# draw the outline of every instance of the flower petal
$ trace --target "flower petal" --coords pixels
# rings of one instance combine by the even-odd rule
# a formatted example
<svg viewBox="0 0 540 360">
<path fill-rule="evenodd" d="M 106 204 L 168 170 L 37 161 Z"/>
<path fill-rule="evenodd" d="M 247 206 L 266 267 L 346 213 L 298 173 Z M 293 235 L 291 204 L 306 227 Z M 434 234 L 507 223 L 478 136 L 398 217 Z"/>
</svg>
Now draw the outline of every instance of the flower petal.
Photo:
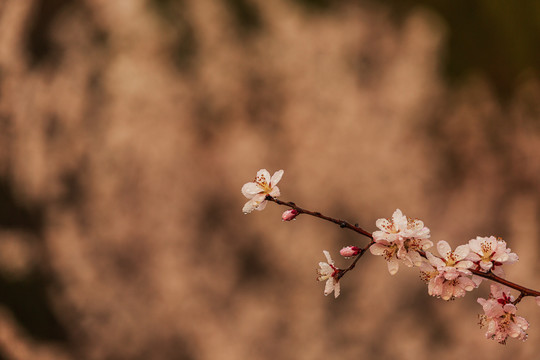
<svg viewBox="0 0 540 360">
<path fill-rule="evenodd" d="M 475 239 L 470 239 L 468 243 L 471 251 L 478 254 L 482 254 L 483 253 L 481 245 L 481 239 L 482 238 L 478 237 Z"/>
<path fill-rule="evenodd" d="M 448 282 L 444 282 L 446 283 L 443 283 L 443 287 L 441 295 L 441 298 L 444 300 L 449 300 L 452 298 L 454 290 L 452 285 Z"/>
<path fill-rule="evenodd" d="M 284 173 L 284 170 L 278 170 L 280 171 L 276 171 L 272 176 L 270 180 L 270 186 L 275 186 L 281 179 Z"/>
<path fill-rule="evenodd" d="M 435 256 L 430 252 L 426 252 L 426 256 L 430 263 L 432 265 L 437 268 L 446 266 L 445 265 L 445 262 L 441 259 L 440 258 Z"/>
<path fill-rule="evenodd" d="M 331 257 L 329 252 L 325 250 L 324 249 L 323 253 L 325 256 L 327 260 L 328 264 L 333 265 L 334 263 L 334 262 Z"/>
<path fill-rule="evenodd" d="M 383 255 L 387 248 L 387 246 L 385 246 L 379 243 L 376 243 L 369 247 L 371 253 L 378 256 Z"/>
<path fill-rule="evenodd" d="M 267 203 L 268 205 L 268 201 L 264 200 L 263 201 L 259 203 L 259 204 L 255 209 L 255 210 L 262 211 L 263 211 L 266 206 Z"/>
<path fill-rule="evenodd" d="M 400 209 L 396 209 L 392 216 L 393 222 L 396 228 L 403 231 L 407 229 L 407 217 L 403 215 L 403 214 Z"/>
<path fill-rule="evenodd" d="M 391 231 L 393 224 L 388 219 L 384 218 L 381 218 L 376 221 L 376 226 L 382 231 L 387 233 Z"/>
<path fill-rule="evenodd" d="M 334 283 L 335 279 L 332 277 L 330 277 L 326 282 L 324 291 L 324 295 L 326 296 L 330 294 L 334 289 L 335 288 Z"/>
<path fill-rule="evenodd" d="M 321 269 L 317 270 L 320 275 L 330 276 L 333 272 L 334 271 L 332 267 L 327 263 L 323 262 L 319 262 L 319 265 Z"/>
<path fill-rule="evenodd" d="M 471 279 L 467 277 L 461 277 L 456 281 L 461 284 L 462 288 L 467 291 L 471 291 L 476 288 L 476 283 Z"/>
<path fill-rule="evenodd" d="M 492 270 L 492 273 L 499 277 L 504 278 L 506 277 L 505 273 L 502 267 L 503 266 L 495 266 L 497 267 L 492 267 L 491 272 Z"/>
<path fill-rule="evenodd" d="M 253 198 L 253 196 L 261 192 L 263 190 L 254 182 L 251 182 L 244 184 L 241 190 L 242 194 L 249 199 Z"/>
<path fill-rule="evenodd" d="M 437 249 L 439 253 L 443 258 L 447 259 L 448 257 L 451 253 L 452 252 L 451 249 L 450 245 L 445 241 L 444 240 L 440 240 L 437 245 Z"/>
<path fill-rule="evenodd" d="M 464 289 L 463 288 L 458 286 L 454 286 L 453 291 L 453 297 L 455 298 L 464 297 L 466 293 Z"/>
<path fill-rule="evenodd" d="M 276 186 L 277 187 L 273 187 L 271 191 L 270 191 L 268 195 L 269 195 L 275 198 L 280 196 L 280 191 L 278 187 Z"/>
<path fill-rule="evenodd" d="M 263 181 L 267 183 L 268 185 L 270 182 L 270 173 L 265 169 L 260 169 L 257 173 L 257 180 Z"/>
<path fill-rule="evenodd" d="M 464 259 L 469 253 L 470 251 L 469 245 L 467 244 L 463 245 L 461 245 L 456 248 L 454 252 L 456 262 L 457 261 Z"/>
<path fill-rule="evenodd" d="M 526 319 L 520 316 L 515 316 L 514 319 L 514 321 L 521 329 L 526 330 L 528 329 L 529 325 L 529 324 L 526 320 Z"/>
<path fill-rule="evenodd" d="M 455 264 L 455 267 L 458 269 L 463 270 L 471 268 L 475 265 L 474 264 L 472 261 L 464 260 L 462 260 Z"/>
<path fill-rule="evenodd" d="M 245 204 L 242 210 L 244 214 L 247 214 L 252 212 L 258 205 L 258 204 L 252 199 L 245 203 Z"/>
<path fill-rule="evenodd" d="M 334 285 L 334 295 L 336 299 L 340 294 L 340 284 L 339 282 L 335 282 Z"/>
<path fill-rule="evenodd" d="M 395 275 L 398 272 L 399 268 L 399 261 L 395 259 L 389 259 L 387 263 L 389 272 L 391 275 Z"/>
</svg>

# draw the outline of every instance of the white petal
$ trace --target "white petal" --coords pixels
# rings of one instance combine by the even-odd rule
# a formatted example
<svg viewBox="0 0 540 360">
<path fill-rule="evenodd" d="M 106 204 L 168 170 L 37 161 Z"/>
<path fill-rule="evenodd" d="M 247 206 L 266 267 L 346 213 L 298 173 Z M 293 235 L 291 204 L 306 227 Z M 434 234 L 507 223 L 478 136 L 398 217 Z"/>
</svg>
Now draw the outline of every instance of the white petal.
<svg viewBox="0 0 540 360">
<path fill-rule="evenodd" d="M 470 252 L 467 256 L 466 259 L 474 262 L 480 261 L 481 259 L 480 255 L 474 252 Z"/>
<path fill-rule="evenodd" d="M 265 200 L 261 202 L 260 202 L 256 208 L 254 209 L 260 211 L 264 210 L 267 204 L 267 201 Z"/>
<path fill-rule="evenodd" d="M 505 304 L 503 307 L 503 309 L 506 313 L 515 314 L 517 310 L 515 306 L 516 305 L 510 304 Z"/>
<path fill-rule="evenodd" d="M 463 259 L 469 254 L 470 250 L 469 245 L 467 244 L 463 245 L 461 245 L 456 248 L 454 252 L 455 256 L 455 260 L 457 260 L 458 261 Z"/>
<path fill-rule="evenodd" d="M 492 283 L 490 286 L 490 293 L 492 296 L 492 297 L 496 299 L 503 298 L 504 294 L 502 293 L 504 292 L 501 286 L 502 285 Z"/>
<path fill-rule="evenodd" d="M 381 230 L 384 232 L 389 232 L 392 227 L 392 223 L 387 219 L 383 218 L 381 218 L 376 221 L 376 226 Z"/>
<path fill-rule="evenodd" d="M 481 242 L 480 237 L 475 238 L 477 239 L 473 239 L 469 240 L 469 246 L 472 252 L 479 254 L 482 254 L 483 252 L 481 246 Z"/>
<path fill-rule="evenodd" d="M 257 184 L 253 182 L 249 182 L 249 183 L 244 184 L 241 190 L 243 195 L 249 199 L 253 198 L 253 196 L 261 192 L 262 190 Z"/>
<path fill-rule="evenodd" d="M 321 275 L 330 276 L 333 272 L 334 271 L 332 267 L 328 264 L 324 262 L 319 262 L 320 270 L 318 270 L 318 273 Z"/>
<path fill-rule="evenodd" d="M 443 285 L 442 293 L 441 294 L 441 298 L 444 300 L 450 300 L 452 297 L 454 292 L 454 288 L 449 282 L 445 282 Z"/>
<path fill-rule="evenodd" d="M 389 272 L 391 275 L 395 275 L 398 272 L 399 268 L 399 263 L 398 261 L 394 259 L 390 259 L 389 261 L 388 259 L 388 268 Z"/>
<path fill-rule="evenodd" d="M 328 264 L 329 264 L 333 265 L 334 263 L 334 262 L 331 257 L 329 252 L 325 250 L 323 252 L 327 260 Z"/>
<path fill-rule="evenodd" d="M 424 258 L 420 256 L 421 255 L 417 252 L 415 251 L 409 253 L 409 258 L 413 265 L 418 267 L 422 265 L 424 261 Z"/>
<path fill-rule="evenodd" d="M 454 268 L 450 267 L 446 267 L 444 272 L 443 273 L 444 278 L 447 280 L 454 280 L 458 278 L 458 277 L 462 275 Z"/>
<path fill-rule="evenodd" d="M 244 214 L 247 214 L 252 212 L 257 206 L 257 205 L 252 199 L 245 203 L 245 204 L 242 210 Z"/>
<path fill-rule="evenodd" d="M 502 267 L 503 266 L 496 266 L 491 269 L 492 273 L 499 277 L 504 278 L 505 278 L 505 273 Z"/>
<path fill-rule="evenodd" d="M 273 187 L 269 194 L 271 196 L 275 198 L 280 196 L 280 191 L 278 187 L 276 186 L 277 187 Z"/>
<path fill-rule="evenodd" d="M 406 216 L 404 216 L 400 209 L 397 209 L 393 214 L 392 218 L 395 226 L 397 229 L 402 230 L 402 231 L 407 229 L 407 220 Z"/>
<path fill-rule="evenodd" d="M 453 297 L 455 298 L 464 297 L 466 293 L 464 289 L 458 286 L 454 286 L 453 291 Z"/>
<path fill-rule="evenodd" d="M 260 179 L 266 182 L 267 184 L 270 183 L 270 173 L 265 169 L 260 169 L 257 173 L 257 179 Z"/>
<path fill-rule="evenodd" d="M 325 285 L 324 295 L 326 296 L 330 294 L 334 289 L 334 281 L 335 281 L 333 277 L 330 277 L 327 281 Z"/>
<path fill-rule="evenodd" d="M 463 289 L 467 291 L 472 291 L 476 286 L 475 282 L 471 279 L 467 277 L 459 277 L 457 281 L 461 284 Z"/>
<path fill-rule="evenodd" d="M 473 267 L 474 265 L 473 261 L 463 260 L 456 263 L 455 266 L 458 269 L 468 269 Z"/>
<path fill-rule="evenodd" d="M 432 265 L 437 268 L 445 266 L 445 262 L 441 259 L 440 258 L 435 256 L 431 253 L 430 252 L 426 252 L 426 256 L 430 263 Z"/>
<path fill-rule="evenodd" d="M 438 242 L 437 247 L 439 254 L 446 259 L 451 253 L 451 248 L 449 244 L 446 241 L 442 240 Z"/>
<path fill-rule="evenodd" d="M 511 264 L 517 262 L 519 259 L 518 255 L 515 253 L 508 253 L 509 257 L 506 263 L 509 264 Z"/>
<path fill-rule="evenodd" d="M 529 325 L 529 324 L 526 320 L 526 319 L 520 316 L 515 316 L 514 319 L 514 321 L 521 329 L 526 330 L 528 329 Z"/>
<path fill-rule="evenodd" d="M 284 170 L 279 170 L 274 173 L 270 181 L 270 185 L 273 186 L 275 186 L 281 179 L 284 173 Z"/>
<path fill-rule="evenodd" d="M 443 289 L 443 285 L 444 279 L 440 276 L 438 276 L 433 279 L 430 282 L 428 287 L 428 291 L 430 295 L 435 296 L 440 296 L 442 293 Z"/>
<path fill-rule="evenodd" d="M 421 249 L 425 251 L 426 250 L 432 247 L 433 246 L 433 242 L 429 240 L 423 240 L 421 244 Z"/>
<path fill-rule="evenodd" d="M 475 287 L 478 288 L 478 287 L 482 282 L 484 279 L 482 277 L 475 275 L 473 275 L 471 279 L 475 283 Z"/>
<path fill-rule="evenodd" d="M 409 222 L 408 223 L 408 228 L 412 231 L 413 231 L 417 232 L 423 229 L 427 229 L 429 233 L 429 229 L 425 228 L 424 227 L 424 223 L 420 220 L 416 219 Z"/>
<path fill-rule="evenodd" d="M 388 248 L 382 244 L 376 243 L 369 247 L 371 253 L 378 256 L 383 255 L 385 250 Z"/>
<path fill-rule="evenodd" d="M 334 293 L 336 299 L 340 294 L 340 283 L 338 282 L 334 284 Z"/>
<path fill-rule="evenodd" d="M 481 268 L 484 272 L 489 272 L 491 269 L 493 265 L 493 264 L 490 260 L 489 262 L 485 261 L 481 261 L 479 264 Z"/>
<path fill-rule="evenodd" d="M 498 243 L 497 239 L 493 236 L 488 237 L 490 238 L 485 238 L 484 243 L 486 246 L 487 244 L 493 253 L 496 249 L 497 249 Z"/>
<path fill-rule="evenodd" d="M 509 254 L 505 252 L 495 252 L 491 257 L 492 260 L 498 262 L 504 263 L 508 261 L 509 257 Z"/>
</svg>

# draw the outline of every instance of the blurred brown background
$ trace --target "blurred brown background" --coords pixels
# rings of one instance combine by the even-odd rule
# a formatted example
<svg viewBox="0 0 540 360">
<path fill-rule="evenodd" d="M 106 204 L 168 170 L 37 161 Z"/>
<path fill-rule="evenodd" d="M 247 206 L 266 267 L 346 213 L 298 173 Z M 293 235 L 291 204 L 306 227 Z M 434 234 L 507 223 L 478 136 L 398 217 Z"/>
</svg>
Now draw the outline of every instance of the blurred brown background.
<svg viewBox="0 0 540 360">
<path fill-rule="evenodd" d="M 435 241 L 445 239 L 455 246 L 479 235 L 503 236 L 521 260 L 507 269 L 509 279 L 539 290 L 540 220 L 540 7 L 539 2 L 469 1 L 191 0 L 0 0 L 0 359 L 470 359 L 536 359 L 540 350 L 540 309 L 528 298 L 518 308 L 531 324 L 529 341 L 502 346 L 485 339 L 476 317 L 481 310 L 475 297 L 488 295 L 488 284 L 459 300 L 447 302 L 429 297 L 415 270 L 403 268 L 391 278 L 382 259 L 367 255 L 342 282 L 342 297 L 323 297 L 323 285 L 315 281 L 317 265 L 327 248 L 342 267 L 347 265 L 336 253 L 343 245 L 365 244 L 365 239 L 307 216 L 289 224 L 279 221 L 283 209 L 271 203 L 265 211 L 243 216 L 240 189 L 261 168 L 286 170 L 280 186 L 283 199 L 360 224 L 372 232 L 376 218 L 389 217 L 396 208 L 425 221 Z"/>
</svg>

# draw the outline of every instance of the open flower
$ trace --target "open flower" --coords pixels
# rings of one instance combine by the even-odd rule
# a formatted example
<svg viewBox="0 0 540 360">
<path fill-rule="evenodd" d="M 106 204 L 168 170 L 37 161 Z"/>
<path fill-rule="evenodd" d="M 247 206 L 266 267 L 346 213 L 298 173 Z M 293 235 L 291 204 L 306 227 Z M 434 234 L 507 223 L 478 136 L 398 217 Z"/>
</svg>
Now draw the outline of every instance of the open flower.
<svg viewBox="0 0 540 360">
<path fill-rule="evenodd" d="M 425 227 L 423 222 L 417 219 L 412 219 L 408 218 L 398 209 L 394 212 L 391 220 L 382 218 L 377 220 L 376 225 L 380 230 L 373 232 L 372 236 L 375 243 L 370 248 L 370 252 L 375 255 L 384 256 L 387 262 L 389 272 L 393 275 L 399 270 L 399 260 L 403 260 L 407 266 L 420 266 L 423 260 L 418 251 L 424 251 L 430 248 L 434 244 L 429 240 L 430 232 L 429 228 Z"/>
<path fill-rule="evenodd" d="M 469 241 L 469 246 L 471 251 L 467 257 L 467 259 L 475 263 L 479 271 L 487 272 L 491 271 L 496 275 L 501 277 L 505 276 L 502 266 L 504 264 L 510 264 L 518 261 L 518 256 L 506 247 L 506 242 L 501 239 L 497 239 L 493 236 L 488 237 L 478 237 Z"/>
<path fill-rule="evenodd" d="M 486 338 L 493 339 L 502 344 L 505 344 L 508 337 L 516 338 L 524 341 L 527 337 L 526 331 L 529 326 L 528 322 L 522 317 L 516 315 L 517 308 L 511 303 L 514 299 L 510 293 L 509 289 L 501 287 L 497 284 L 492 284 L 490 296 L 488 299 L 478 298 L 478 303 L 483 306 L 484 315 L 480 315 L 480 323 L 481 327 L 487 326 Z"/>
<path fill-rule="evenodd" d="M 244 205 L 243 210 L 245 214 L 252 212 L 254 210 L 263 210 L 266 206 L 267 203 L 266 196 L 269 195 L 273 197 L 278 197 L 280 193 L 279 189 L 276 185 L 282 178 L 284 171 L 280 170 L 276 172 L 270 178 L 270 174 L 266 169 L 262 169 L 257 172 L 257 175 L 254 181 L 244 184 L 241 191 L 244 196 L 250 200 Z"/>
<path fill-rule="evenodd" d="M 464 245 L 458 246 L 453 252 L 446 241 L 443 240 L 438 242 L 437 247 L 439 253 L 442 257 L 440 258 L 427 251 L 426 256 L 431 266 L 436 270 L 429 279 L 428 291 L 430 295 L 440 297 L 444 300 L 448 300 L 464 296 L 467 291 L 472 291 L 477 285 L 472 279 L 468 277 L 471 273 L 468 269 L 473 266 L 472 262 L 465 259 L 470 251 L 468 245 Z"/>
<path fill-rule="evenodd" d="M 340 286 L 338 277 L 342 270 L 334 266 L 334 262 L 331 257 L 328 251 L 324 250 L 323 252 L 328 262 L 319 262 L 320 269 L 317 270 L 318 276 L 317 281 L 326 281 L 324 293 L 325 296 L 329 295 L 333 290 L 335 298 L 339 297 L 340 291 Z"/>
</svg>

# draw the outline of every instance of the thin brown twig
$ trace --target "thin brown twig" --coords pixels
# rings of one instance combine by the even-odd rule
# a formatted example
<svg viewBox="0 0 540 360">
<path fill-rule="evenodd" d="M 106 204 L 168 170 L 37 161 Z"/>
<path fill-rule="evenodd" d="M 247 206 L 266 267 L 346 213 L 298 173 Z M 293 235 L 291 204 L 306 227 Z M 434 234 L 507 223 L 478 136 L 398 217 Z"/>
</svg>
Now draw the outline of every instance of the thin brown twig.
<svg viewBox="0 0 540 360">
<path fill-rule="evenodd" d="M 276 204 L 287 206 L 298 211 L 299 214 L 305 214 L 320 218 L 324 220 L 329 221 L 338 225 L 342 228 L 347 228 L 371 239 L 373 239 L 372 234 L 356 225 L 351 224 L 345 220 L 337 219 L 324 215 L 319 212 L 316 212 L 305 209 L 298 206 L 293 202 L 287 202 L 274 198 L 267 194 L 266 200 L 275 202 Z"/>
<path fill-rule="evenodd" d="M 532 289 L 527 288 L 522 286 L 495 275 L 492 272 L 486 273 L 474 269 L 470 269 L 471 272 L 476 275 L 487 279 L 501 284 L 516 290 L 520 292 L 519 297 L 512 303 L 516 304 L 520 302 L 523 297 L 528 296 L 533 296 L 535 297 L 540 296 L 540 292 Z"/>
<path fill-rule="evenodd" d="M 363 229 L 356 224 L 350 224 L 349 222 L 324 215 L 319 212 L 316 212 L 305 209 L 298 206 L 293 202 L 282 201 L 267 194 L 266 200 L 274 202 L 280 205 L 287 206 L 296 210 L 300 214 L 307 214 L 333 223 L 338 225 L 342 228 L 346 228 L 351 230 L 371 239 L 370 243 L 360 250 L 360 252 L 356 255 L 354 260 L 348 268 L 342 269 L 337 276 L 337 281 L 348 272 L 353 269 L 358 261 L 369 248 L 375 242 L 371 233 Z M 474 269 L 469 269 L 473 274 L 500 284 L 504 285 L 520 292 L 520 294 L 517 299 L 513 301 L 514 305 L 520 302 L 524 297 L 529 296 L 537 297 L 540 296 L 540 292 L 532 289 L 530 289 L 502 278 L 496 275 L 491 272 L 487 273 Z M 418 252 L 424 257 L 426 257 L 424 251 Z"/>
</svg>

